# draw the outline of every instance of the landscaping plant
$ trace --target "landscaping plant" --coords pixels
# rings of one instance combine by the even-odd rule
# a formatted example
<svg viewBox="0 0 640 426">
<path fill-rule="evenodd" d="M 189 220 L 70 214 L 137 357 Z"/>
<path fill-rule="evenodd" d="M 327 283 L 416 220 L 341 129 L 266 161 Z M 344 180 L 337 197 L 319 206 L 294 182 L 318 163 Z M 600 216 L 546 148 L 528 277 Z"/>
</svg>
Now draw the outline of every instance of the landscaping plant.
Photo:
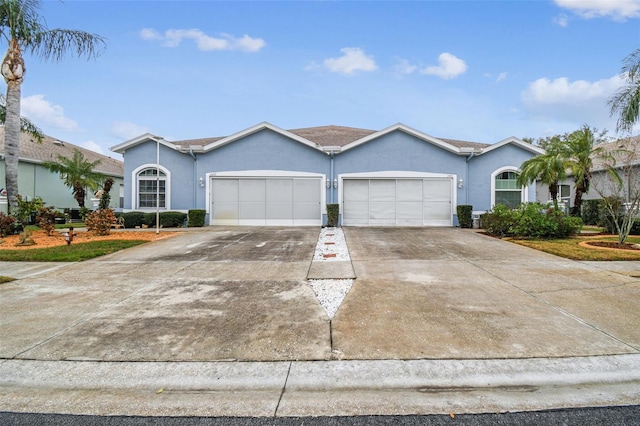
<svg viewBox="0 0 640 426">
<path fill-rule="evenodd" d="M 108 235 L 111 229 L 111 225 L 115 222 L 116 218 L 113 209 L 100 209 L 90 213 L 86 216 L 85 223 L 88 230 L 93 232 L 97 235 Z"/>
</svg>

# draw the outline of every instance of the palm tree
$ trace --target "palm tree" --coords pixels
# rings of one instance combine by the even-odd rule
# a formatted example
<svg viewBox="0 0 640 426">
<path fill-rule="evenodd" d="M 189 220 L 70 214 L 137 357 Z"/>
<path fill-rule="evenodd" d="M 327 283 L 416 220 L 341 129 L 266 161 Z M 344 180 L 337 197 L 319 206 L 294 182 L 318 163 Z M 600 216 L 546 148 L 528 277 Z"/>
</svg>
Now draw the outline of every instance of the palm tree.
<svg viewBox="0 0 640 426">
<path fill-rule="evenodd" d="M 560 138 L 554 137 L 548 141 L 546 153 L 542 154 L 525 161 L 520 167 L 521 171 L 518 177 L 518 184 L 524 186 L 538 180 L 542 183 L 548 185 L 555 209 L 559 209 L 557 199 L 559 187 L 559 182 L 567 177 L 567 167 L 566 160 L 561 151 L 561 143 Z"/>
<path fill-rule="evenodd" d="M 616 130 L 630 133 L 633 129 L 633 126 L 640 120 L 640 50 L 639 48 L 623 60 L 623 66 L 621 70 L 622 77 L 626 80 L 626 84 L 611 97 L 608 102 L 611 115 L 618 114 L 619 116 L 617 122 Z"/>
<path fill-rule="evenodd" d="M 21 132 L 25 133 L 31 136 L 39 143 L 41 143 L 45 136 L 41 129 L 38 127 L 26 117 L 20 117 L 20 128 Z M 0 125 L 4 126 L 6 118 L 6 102 L 4 96 L 0 95 Z"/>
<path fill-rule="evenodd" d="M 73 157 L 70 159 L 60 155 L 57 162 L 46 162 L 42 163 L 43 167 L 55 172 L 59 173 L 66 186 L 72 189 L 72 193 L 80 208 L 86 207 L 84 206 L 86 192 L 85 188 L 89 188 L 93 191 L 97 190 L 104 179 L 103 175 L 92 170 L 100 163 L 100 159 L 93 162 L 87 161 L 78 149 L 74 149 Z"/>
<path fill-rule="evenodd" d="M 21 85 L 26 71 L 23 56 L 23 50 L 45 59 L 59 60 L 69 51 L 78 56 L 96 57 L 105 45 L 104 39 L 97 35 L 81 31 L 60 29 L 48 29 L 44 20 L 38 12 L 41 6 L 41 0 L 0 0 L 0 35 L 8 44 L 8 50 L 1 64 L 0 71 L 7 84 L 5 130 L 5 169 L 9 208 L 17 205 L 18 183 L 18 162 L 19 154 Z"/>
<path fill-rule="evenodd" d="M 607 156 L 606 150 L 598 145 L 605 141 L 605 136 L 606 132 L 599 132 L 585 124 L 582 128 L 568 135 L 565 139 L 565 143 L 561 146 L 562 154 L 567 160 L 567 165 L 574 179 L 575 187 L 575 194 L 573 206 L 571 210 L 571 215 L 578 216 L 581 214 L 581 207 L 583 194 L 589 191 L 592 176 L 593 162 L 593 158 Z"/>
</svg>

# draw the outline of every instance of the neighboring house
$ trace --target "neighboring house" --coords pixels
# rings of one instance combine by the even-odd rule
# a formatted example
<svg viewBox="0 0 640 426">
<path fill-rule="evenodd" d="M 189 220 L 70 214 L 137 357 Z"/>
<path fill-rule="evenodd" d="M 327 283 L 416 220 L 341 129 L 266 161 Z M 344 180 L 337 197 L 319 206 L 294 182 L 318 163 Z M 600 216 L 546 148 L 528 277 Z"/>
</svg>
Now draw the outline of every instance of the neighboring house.
<svg viewBox="0 0 640 426">
<path fill-rule="evenodd" d="M 589 191 L 583 195 L 582 200 L 592 200 L 601 198 L 600 193 L 608 196 L 613 195 L 622 196 L 628 202 L 629 193 L 640 190 L 640 174 L 637 170 L 630 176 L 622 169 L 628 166 L 640 167 L 640 136 L 636 136 L 598 145 L 613 154 L 616 159 L 616 167 L 622 179 L 626 181 L 625 186 L 621 191 L 616 191 L 616 187 L 605 167 L 601 159 L 593 158 L 592 178 Z M 572 175 L 559 183 L 558 200 L 568 212 L 574 206 L 575 192 L 575 185 Z M 548 186 L 537 182 L 536 187 L 536 201 L 545 204 L 552 202 Z"/>
<path fill-rule="evenodd" d="M 475 211 L 486 211 L 499 202 L 515 204 L 535 198 L 535 187 L 520 188 L 515 185 L 515 177 L 522 162 L 544 151 L 517 138 L 509 138 L 492 145 L 436 138 L 401 124 L 397 124 L 379 131 L 337 126 L 329 126 L 284 130 L 268 123 L 261 123 L 230 136 L 170 142 L 147 133 L 116 146 L 111 150 L 124 155 L 124 209 L 140 211 L 206 209 L 207 223 L 213 225 L 321 225 L 326 223 L 326 204 L 339 203 L 342 225 L 363 225 L 452 226 L 457 224 L 456 205 L 471 204 Z"/>
<path fill-rule="evenodd" d="M 59 174 L 50 171 L 41 165 L 44 161 L 58 161 L 58 154 L 71 159 L 74 149 L 80 150 L 87 161 L 92 162 L 100 159 L 100 163 L 95 170 L 115 180 L 111 190 L 111 207 L 116 208 L 122 207 L 123 177 L 123 162 L 109 157 L 48 136 L 44 137 L 42 143 L 36 142 L 34 138 L 22 132 L 20 143 L 18 178 L 18 184 L 20 195 L 31 201 L 35 197 L 41 197 L 47 205 L 61 210 L 67 208 L 78 208 L 78 204 L 73 197 L 71 189 L 65 185 Z M 4 128 L 0 126 L 0 189 L 5 189 Z M 6 196 L 0 196 L 0 211 L 7 213 L 7 205 Z M 85 205 L 88 209 L 93 207 L 92 192 L 88 190 Z"/>
</svg>

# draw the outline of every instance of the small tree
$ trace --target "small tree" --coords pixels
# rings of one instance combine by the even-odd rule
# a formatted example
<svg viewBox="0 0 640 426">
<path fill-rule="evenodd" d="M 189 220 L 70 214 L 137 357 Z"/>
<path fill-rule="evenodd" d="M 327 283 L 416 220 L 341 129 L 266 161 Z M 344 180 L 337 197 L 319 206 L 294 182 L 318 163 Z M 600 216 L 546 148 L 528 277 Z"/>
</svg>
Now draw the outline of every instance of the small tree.
<svg viewBox="0 0 640 426">
<path fill-rule="evenodd" d="M 99 187 L 100 183 L 105 177 L 101 174 L 92 170 L 100 163 L 100 159 L 93 162 L 87 161 L 78 149 L 74 149 L 72 158 L 67 158 L 58 154 L 58 161 L 54 162 L 45 162 L 41 165 L 54 172 L 57 172 L 64 181 L 65 185 L 72 189 L 72 193 L 80 208 L 85 208 L 86 187 L 94 191 Z"/>
<path fill-rule="evenodd" d="M 617 234 L 619 244 L 624 244 L 629 235 L 640 210 L 640 169 L 637 164 L 639 157 L 637 141 L 628 139 L 616 149 L 609 152 L 607 156 L 600 157 L 606 173 L 603 178 L 593 182 L 593 188 L 602 198 L 602 205 L 605 211 L 610 218 Z M 623 201 L 622 207 L 619 200 Z"/>
</svg>

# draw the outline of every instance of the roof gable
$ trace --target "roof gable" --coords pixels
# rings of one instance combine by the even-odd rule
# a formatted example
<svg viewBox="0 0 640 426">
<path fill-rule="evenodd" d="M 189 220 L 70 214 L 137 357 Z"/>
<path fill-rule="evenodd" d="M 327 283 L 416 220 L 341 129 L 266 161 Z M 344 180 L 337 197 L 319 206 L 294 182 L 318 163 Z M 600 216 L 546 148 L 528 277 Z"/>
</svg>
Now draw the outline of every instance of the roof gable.
<svg viewBox="0 0 640 426">
<path fill-rule="evenodd" d="M 455 154 L 461 154 L 461 149 L 440 139 L 434 137 L 409 127 L 403 124 L 399 123 L 368 135 L 362 138 L 352 142 L 342 147 L 341 152 L 349 150 L 366 143 L 379 138 L 383 136 L 397 131 L 401 131 L 424 141 L 430 143 Z"/>
<path fill-rule="evenodd" d="M 47 161 L 57 161 L 59 155 L 67 158 L 71 158 L 75 149 L 79 150 L 87 161 L 92 162 L 100 160 L 100 164 L 96 166 L 95 171 L 108 175 L 118 177 L 122 177 L 124 173 L 124 165 L 122 161 L 107 156 L 73 144 L 45 135 L 41 143 L 39 143 L 32 137 L 22 131 L 20 138 L 19 147 L 19 157 L 20 161 L 38 164 Z M 4 155 L 5 150 L 4 141 L 4 127 L 0 126 L 0 153 Z"/>
<path fill-rule="evenodd" d="M 506 145 L 514 145 L 532 153 L 538 155 L 546 153 L 542 148 L 537 147 L 534 145 L 523 141 L 515 137 L 510 137 L 495 144 L 489 145 L 486 148 L 482 149 L 481 154 L 484 154 L 500 148 Z"/>
</svg>

